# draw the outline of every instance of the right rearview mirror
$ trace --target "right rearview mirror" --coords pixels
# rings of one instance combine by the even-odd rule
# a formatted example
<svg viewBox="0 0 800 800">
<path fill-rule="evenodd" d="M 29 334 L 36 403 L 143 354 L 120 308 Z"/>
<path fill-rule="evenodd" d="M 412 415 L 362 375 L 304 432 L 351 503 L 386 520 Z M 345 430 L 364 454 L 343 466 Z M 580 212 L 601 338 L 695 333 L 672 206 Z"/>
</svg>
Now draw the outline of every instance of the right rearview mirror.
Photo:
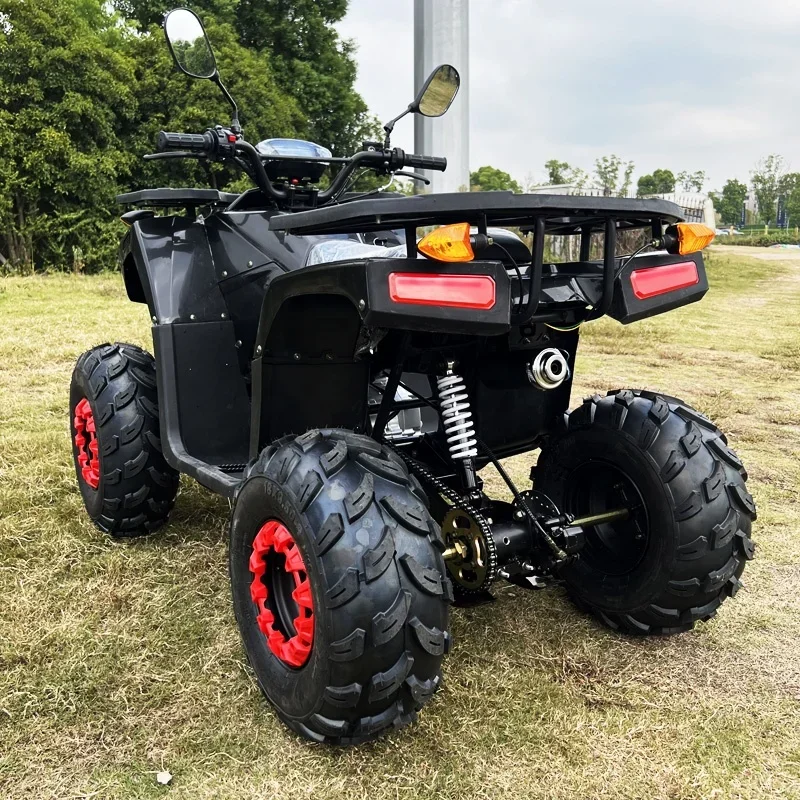
<svg viewBox="0 0 800 800">
<path fill-rule="evenodd" d="M 215 57 L 201 21 L 191 10 L 184 8 L 177 8 L 167 14 L 164 21 L 164 28 L 167 41 L 176 64 L 183 72 L 192 77 L 204 79 L 213 78 L 217 73 Z"/>
<path fill-rule="evenodd" d="M 411 105 L 409 110 L 427 117 L 437 117 L 443 115 L 449 108 L 456 96 L 460 86 L 460 76 L 455 67 L 447 64 L 438 67 L 431 73 Z"/>
<path fill-rule="evenodd" d="M 443 115 L 449 108 L 455 98 L 460 86 L 460 76 L 455 67 L 445 64 L 434 69 L 425 82 L 414 100 L 404 111 L 384 125 L 385 135 L 384 146 L 387 150 L 390 145 L 390 136 L 397 121 L 410 113 L 417 113 L 427 117 L 437 117 Z"/>
</svg>

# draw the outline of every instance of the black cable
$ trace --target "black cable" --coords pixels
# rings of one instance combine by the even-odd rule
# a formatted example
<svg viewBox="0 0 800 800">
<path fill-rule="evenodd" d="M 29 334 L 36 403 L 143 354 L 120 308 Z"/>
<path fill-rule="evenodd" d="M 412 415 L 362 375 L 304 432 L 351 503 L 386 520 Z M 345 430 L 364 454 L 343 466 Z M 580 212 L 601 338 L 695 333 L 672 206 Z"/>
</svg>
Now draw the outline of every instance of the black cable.
<svg viewBox="0 0 800 800">
<path fill-rule="evenodd" d="M 503 245 L 496 241 L 492 240 L 492 244 L 504 252 L 511 262 L 513 267 L 516 272 L 519 284 L 519 297 L 512 311 L 513 315 L 517 313 L 521 310 L 522 296 L 522 275 L 521 270 L 516 261 L 507 249 Z"/>
<path fill-rule="evenodd" d="M 391 180 L 383 186 L 366 191 L 353 197 L 342 200 L 336 200 L 336 204 L 344 204 L 356 201 L 383 192 L 391 186 L 394 180 L 394 175 Z M 352 187 L 356 181 L 355 180 L 350 184 L 348 185 L 347 189 L 336 196 L 339 197 Z M 361 172 L 356 180 L 360 179 L 365 173 Z M 365 171 L 371 168 L 365 168 L 364 171 Z"/>
<path fill-rule="evenodd" d="M 648 241 L 632 254 L 628 256 L 622 256 L 618 257 L 625 260 L 616 272 L 615 277 L 619 275 L 622 271 L 630 262 L 634 258 L 638 255 L 645 250 L 654 246 L 654 241 Z"/>
<path fill-rule="evenodd" d="M 339 204 L 342 202 L 350 202 L 348 201 L 339 201 L 339 198 L 350 190 L 366 173 L 369 169 L 367 166 L 357 171 L 350 180 L 334 198 L 334 204 Z M 350 198 L 350 200 L 355 199 L 359 199 L 357 198 Z M 363 196 L 359 194 L 359 198 Z"/>
</svg>

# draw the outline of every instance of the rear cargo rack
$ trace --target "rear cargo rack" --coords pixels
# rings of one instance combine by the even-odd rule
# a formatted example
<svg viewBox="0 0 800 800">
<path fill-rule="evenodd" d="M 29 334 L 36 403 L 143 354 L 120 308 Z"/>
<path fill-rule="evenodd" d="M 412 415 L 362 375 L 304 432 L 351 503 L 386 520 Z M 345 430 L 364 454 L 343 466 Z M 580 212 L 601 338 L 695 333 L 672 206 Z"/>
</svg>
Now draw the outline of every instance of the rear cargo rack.
<svg viewBox="0 0 800 800">
<path fill-rule="evenodd" d="M 558 316 L 551 314 L 536 315 L 541 291 L 545 235 L 581 235 L 581 260 L 588 260 L 591 234 L 604 233 L 603 290 L 600 301 L 590 314 L 590 320 L 608 312 L 612 301 L 616 262 L 615 255 L 616 237 L 619 230 L 651 228 L 654 238 L 661 238 L 663 226 L 684 220 L 681 208 L 674 203 L 657 199 L 635 199 L 536 194 L 524 195 L 507 192 L 451 193 L 401 198 L 356 200 L 305 211 L 275 215 L 270 220 L 270 229 L 300 235 L 350 233 L 403 228 L 406 234 L 409 258 L 416 258 L 416 228 L 468 221 L 484 234 L 489 226 L 516 227 L 534 232 L 528 298 L 525 308 L 512 315 L 511 324 L 516 325 L 555 320 Z"/>
</svg>

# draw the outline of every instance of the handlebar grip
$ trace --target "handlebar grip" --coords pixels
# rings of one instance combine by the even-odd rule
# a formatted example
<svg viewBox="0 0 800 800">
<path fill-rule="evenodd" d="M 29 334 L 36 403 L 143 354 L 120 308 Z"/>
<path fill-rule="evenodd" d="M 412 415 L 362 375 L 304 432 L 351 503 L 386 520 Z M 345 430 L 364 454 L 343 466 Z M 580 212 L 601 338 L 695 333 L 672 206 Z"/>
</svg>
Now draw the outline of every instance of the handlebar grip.
<svg viewBox="0 0 800 800">
<path fill-rule="evenodd" d="M 420 169 L 434 170 L 441 171 L 445 171 L 447 167 L 447 158 L 429 156 L 406 153 L 404 157 L 404 166 Z"/>
<path fill-rule="evenodd" d="M 207 133 L 201 134 L 197 134 L 183 133 L 160 131 L 157 138 L 157 150 L 160 152 L 168 150 L 181 150 L 195 152 L 211 152 L 213 145 L 211 138 Z"/>
</svg>

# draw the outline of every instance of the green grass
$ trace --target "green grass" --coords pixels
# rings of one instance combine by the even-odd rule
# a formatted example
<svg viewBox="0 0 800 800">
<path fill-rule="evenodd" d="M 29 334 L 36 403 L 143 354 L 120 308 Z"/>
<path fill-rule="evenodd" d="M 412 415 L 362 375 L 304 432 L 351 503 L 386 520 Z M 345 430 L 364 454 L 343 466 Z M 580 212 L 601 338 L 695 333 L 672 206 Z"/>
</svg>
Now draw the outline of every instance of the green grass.
<svg viewBox="0 0 800 800">
<path fill-rule="evenodd" d="M 738 248 L 736 256 L 722 250 L 709 262 L 712 290 L 703 303 L 625 328 L 607 319 L 585 326 L 573 402 L 585 394 L 620 387 L 657 388 L 684 398 L 720 422 L 750 471 L 750 487 L 759 503 L 758 556 L 745 573 L 746 588 L 712 622 L 680 637 L 641 641 L 618 637 L 575 610 L 558 589 L 533 594 L 501 585 L 495 604 L 453 611 L 454 649 L 445 664 L 445 685 L 415 726 L 374 744 L 353 750 L 331 750 L 299 740 L 278 723 L 257 690 L 243 657 L 231 609 L 226 569 L 228 503 L 184 479 L 171 526 L 147 541 L 112 542 L 91 526 L 82 510 L 70 456 L 66 408 L 70 370 L 80 351 L 115 338 L 150 347 L 147 309 L 126 302 L 120 276 L 0 279 L 0 797 L 344 798 L 670 798 L 800 798 L 800 501 L 800 260 L 785 252 L 770 261 Z M 531 459 L 520 456 L 507 464 L 522 482 Z M 175 775 L 171 787 L 157 786 L 154 773 L 165 768 Z"/>
</svg>

